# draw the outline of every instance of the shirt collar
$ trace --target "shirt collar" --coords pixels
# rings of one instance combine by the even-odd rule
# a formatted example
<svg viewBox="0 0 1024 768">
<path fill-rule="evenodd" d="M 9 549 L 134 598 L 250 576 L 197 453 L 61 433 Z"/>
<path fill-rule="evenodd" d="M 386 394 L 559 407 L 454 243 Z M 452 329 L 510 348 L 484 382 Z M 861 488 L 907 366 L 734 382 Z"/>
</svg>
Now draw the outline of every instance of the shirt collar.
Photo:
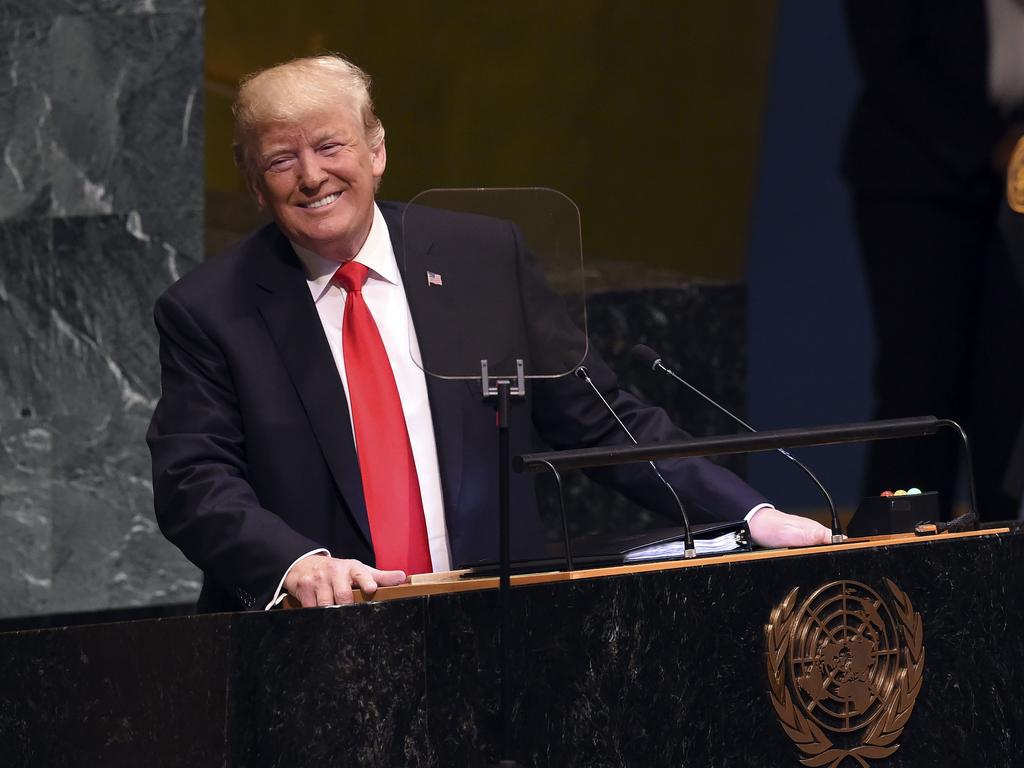
<svg viewBox="0 0 1024 768">
<path fill-rule="evenodd" d="M 354 258 L 356 262 L 361 263 L 369 269 L 368 279 L 374 278 L 383 280 L 394 285 L 401 285 L 400 276 L 387 225 L 379 208 L 374 202 L 374 213 L 370 231 L 363 245 Z M 320 300 L 331 285 L 331 279 L 340 265 L 337 261 L 326 258 L 295 243 L 290 241 L 306 272 L 308 285 L 315 302 Z"/>
</svg>

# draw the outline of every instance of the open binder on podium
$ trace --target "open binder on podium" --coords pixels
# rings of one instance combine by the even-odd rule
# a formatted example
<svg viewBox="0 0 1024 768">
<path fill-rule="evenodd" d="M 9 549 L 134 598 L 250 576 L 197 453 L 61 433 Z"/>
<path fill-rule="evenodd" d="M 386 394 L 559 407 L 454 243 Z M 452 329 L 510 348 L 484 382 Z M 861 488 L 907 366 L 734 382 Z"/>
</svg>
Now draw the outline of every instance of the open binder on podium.
<svg viewBox="0 0 1024 768">
<path fill-rule="evenodd" d="M 572 541 L 572 557 L 575 567 L 595 568 L 680 559 L 684 557 L 685 541 L 685 528 L 679 526 L 652 529 L 637 533 L 621 534 L 611 533 L 580 536 Z M 752 550 L 750 531 L 745 520 L 691 526 L 698 557 L 711 556 Z M 557 550 L 562 545 L 554 545 L 551 557 L 526 561 L 511 561 L 512 573 L 534 573 L 561 570 L 566 568 L 566 557 Z M 497 572 L 498 564 L 494 562 L 483 562 L 470 565 L 463 578 L 493 577 Z"/>
<path fill-rule="evenodd" d="M 618 544 L 623 563 L 643 562 L 666 559 L 678 559 L 684 557 L 684 529 L 679 527 L 668 529 L 656 529 L 630 536 L 595 537 L 599 539 L 612 538 Z M 698 557 L 751 550 L 751 542 L 749 529 L 745 521 L 734 521 L 722 524 L 696 525 L 692 528 Z M 585 551 L 589 543 L 581 540 L 577 545 L 577 551 Z M 598 546 L 603 542 L 597 541 L 594 546 Z"/>
</svg>

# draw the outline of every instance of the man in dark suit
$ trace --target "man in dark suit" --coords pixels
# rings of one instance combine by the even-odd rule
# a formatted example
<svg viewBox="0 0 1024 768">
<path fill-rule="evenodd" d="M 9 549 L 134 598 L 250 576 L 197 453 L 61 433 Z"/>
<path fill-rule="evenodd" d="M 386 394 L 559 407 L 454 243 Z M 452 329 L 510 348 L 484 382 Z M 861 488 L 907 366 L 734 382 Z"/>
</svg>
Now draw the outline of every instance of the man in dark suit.
<svg viewBox="0 0 1024 768">
<path fill-rule="evenodd" d="M 441 311 L 433 299 L 442 294 L 487 304 L 513 349 L 545 335 L 579 346 L 579 333 L 560 318 L 556 303 L 536 300 L 517 230 L 498 220 L 435 212 L 403 244 L 402 207 L 373 200 L 387 161 L 383 128 L 373 112 L 365 73 L 338 56 L 299 59 L 244 80 L 235 106 L 237 159 L 260 206 L 270 211 L 275 221 L 191 273 L 162 295 L 154 312 L 161 340 L 162 394 L 147 437 L 153 456 L 156 512 L 163 532 L 206 574 L 199 609 L 270 608 L 286 591 L 308 606 L 351 602 L 354 586 L 371 595 L 379 585 L 398 584 L 411 572 L 440 571 L 497 555 L 494 412 L 467 383 L 425 376 L 418 361 L 435 359 L 446 344 L 465 343 L 480 332 Z M 816 523 L 780 512 L 738 478 L 708 461 L 665 461 L 663 471 L 699 520 L 749 519 L 754 540 L 769 547 L 827 543 L 830 532 Z M 554 447 L 621 443 L 620 431 L 582 381 L 572 376 L 533 383 L 525 403 L 514 409 L 513 452 L 528 452 L 529 423 Z M 585 360 L 595 383 L 641 440 L 683 438 L 662 410 L 646 406 L 619 389 L 613 373 L 593 354 Z M 513 555 L 537 555 L 542 538 L 529 478 L 513 477 Z M 594 473 L 642 504 L 674 513 L 668 493 L 639 465 Z"/>
</svg>

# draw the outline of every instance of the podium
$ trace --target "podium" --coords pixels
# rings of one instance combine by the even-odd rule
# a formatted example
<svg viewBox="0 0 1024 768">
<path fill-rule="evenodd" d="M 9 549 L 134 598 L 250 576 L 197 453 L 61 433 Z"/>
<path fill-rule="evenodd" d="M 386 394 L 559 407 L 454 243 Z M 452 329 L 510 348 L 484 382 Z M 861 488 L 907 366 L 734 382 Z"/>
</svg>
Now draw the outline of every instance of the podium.
<svg viewBox="0 0 1024 768">
<path fill-rule="evenodd" d="M 871 669 L 897 668 L 901 659 L 922 660 L 917 670 L 874 680 L 861 694 L 878 700 L 874 730 L 899 747 L 886 757 L 842 757 L 839 767 L 863 764 L 888 766 L 1019 765 L 1024 744 L 1024 535 L 1001 530 L 918 538 L 895 536 L 803 550 L 762 551 L 701 560 L 516 577 L 511 594 L 514 634 L 510 637 L 515 757 L 530 766 L 796 766 L 828 756 L 809 726 L 830 703 L 838 684 L 857 684 L 857 666 L 842 654 L 873 638 Z M 498 603 L 494 580 L 463 580 L 381 589 L 376 601 L 340 608 L 209 615 L 0 634 L 0 746 L 5 766 L 388 766 L 486 766 L 496 755 L 500 732 L 496 679 Z M 842 649 L 829 651 L 825 640 L 812 641 L 809 657 L 792 634 L 792 657 L 780 662 L 778 639 L 797 620 L 802 602 L 826 588 L 868 610 L 872 607 L 906 625 L 892 636 L 875 617 L 850 633 Z M 839 752 L 865 742 L 864 732 L 846 734 L 820 729 Z M 810 702 L 803 726 L 783 727 L 779 715 Z M 898 686 L 917 684 L 910 713 L 898 700 Z M 807 637 L 829 638 L 813 626 L 830 620 L 821 612 L 808 618 Z M 913 645 L 913 616 L 920 618 L 917 655 L 897 645 Z M 817 667 L 825 671 L 817 695 L 808 681 Z M 864 589 L 882 598 L 878 603 L 853 594 Z M 784 668 L 797 670 L 793 680 L 781 682 Z"/>
</svg>

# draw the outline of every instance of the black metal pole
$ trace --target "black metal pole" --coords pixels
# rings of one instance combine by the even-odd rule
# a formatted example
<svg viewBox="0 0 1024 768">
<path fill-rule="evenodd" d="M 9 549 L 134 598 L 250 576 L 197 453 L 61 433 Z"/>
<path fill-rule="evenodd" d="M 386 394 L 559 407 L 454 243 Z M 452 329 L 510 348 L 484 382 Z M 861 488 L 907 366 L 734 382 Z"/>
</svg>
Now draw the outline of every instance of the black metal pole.
<svg viewBox="0 0 1024 768">
<path fill-rule="evenodd" d="M 511 691 L 508 669 L 508 659 L 511 629 L 510 606 L 510 502 L 509 497 L 510 459 L 509 421 L 511 401 L 511 382 L 502 380 L 497 383 L 497 421 L 499 448 L 500 571 L 499 586 L 500 633 L 499 642 L 500 668 L 500 699 L 502 730 L 501 752 L 498 768 L 517 768 L 518 764 L 511 758 L 512 742 L 512 714 Z"/>
</svg>

